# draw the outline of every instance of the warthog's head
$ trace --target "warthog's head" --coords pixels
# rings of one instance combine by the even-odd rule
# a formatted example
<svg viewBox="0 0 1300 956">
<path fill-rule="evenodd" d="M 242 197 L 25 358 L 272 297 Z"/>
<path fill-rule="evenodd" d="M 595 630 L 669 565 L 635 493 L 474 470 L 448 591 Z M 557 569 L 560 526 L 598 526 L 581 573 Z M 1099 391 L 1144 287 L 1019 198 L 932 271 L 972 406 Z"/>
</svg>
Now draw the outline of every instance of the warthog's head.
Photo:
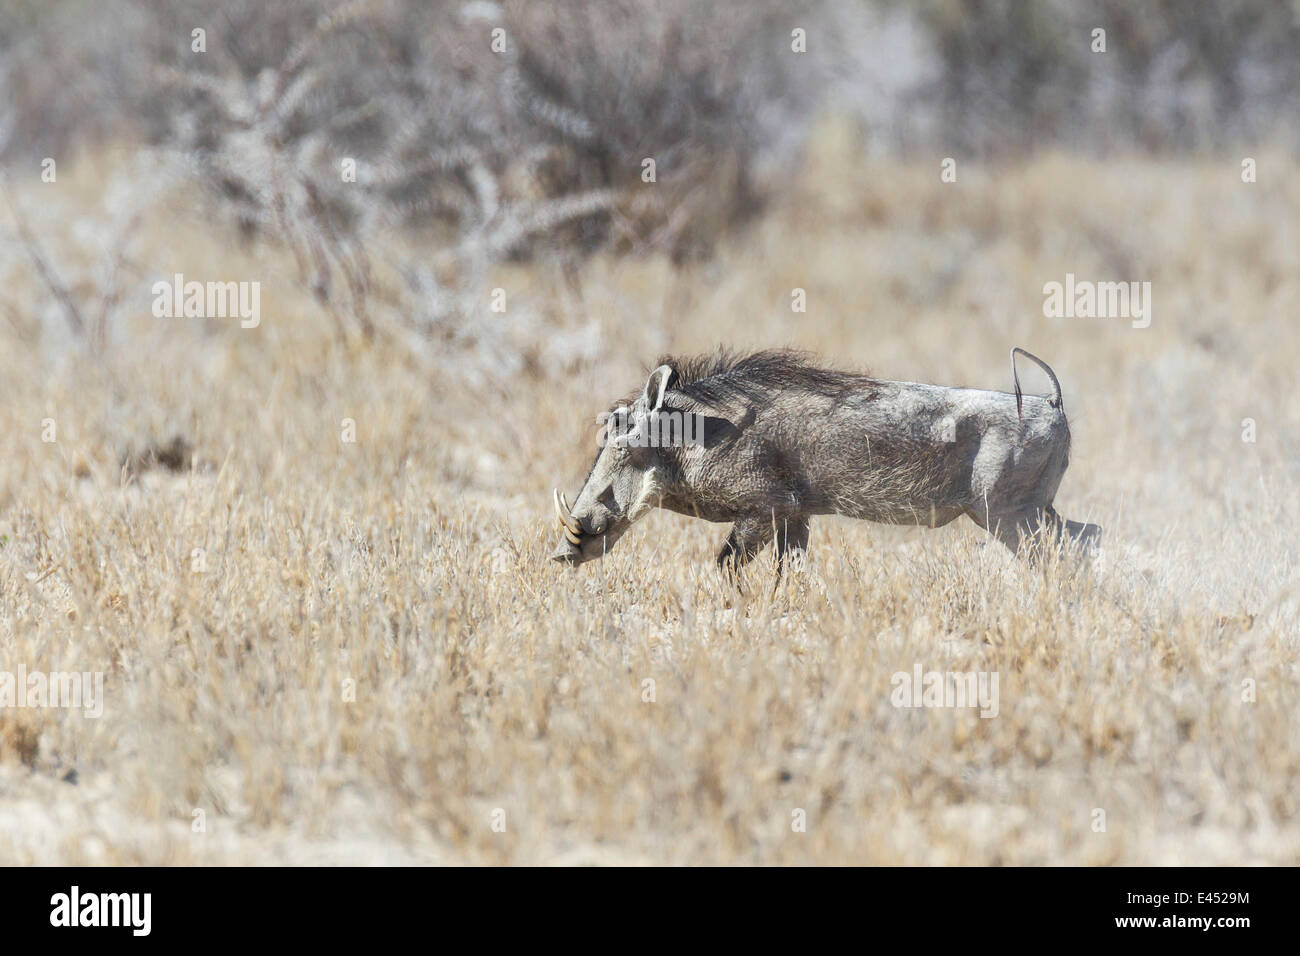
<svg viewBox="0 0 1300 956">
<path fill-rule="evenodd" d="M 577 565 L 607 553 L 630 526 L 656 505 L 665 481 L 665 444 L 673 444 L 666 422 L 669 414 L 664 407 L 665 394 L 676 375 L 668 365 L 662 365 L 651 372 L 640 398 L 611 412 L 602 432 L 601 448 L 574 505 L 570 508 L 566 497 L 556 490 L 553 498 L 563 533 L 551 560 Z M 672 420 L 677 426 L 680 443 L 681 414 L 672 412 Z"/>
</svg>

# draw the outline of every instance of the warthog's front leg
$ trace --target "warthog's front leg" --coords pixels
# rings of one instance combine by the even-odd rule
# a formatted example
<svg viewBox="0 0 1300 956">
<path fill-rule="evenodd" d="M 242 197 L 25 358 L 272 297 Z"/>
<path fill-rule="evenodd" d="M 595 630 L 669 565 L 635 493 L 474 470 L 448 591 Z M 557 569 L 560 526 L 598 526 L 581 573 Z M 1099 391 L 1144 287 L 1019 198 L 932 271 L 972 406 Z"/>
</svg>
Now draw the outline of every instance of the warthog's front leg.
<svg viewBox="0 0 1300 956">
<path fill-rule="evenodd" d="M 777 517 L 770 516 L 747 518 L 737 521 L 717 557 L 718 566 L 727 576 L 735 578 L 741 568 L 775 540 L 776 544 L 777 578 L 781 577 L 788 555 L 797 554 L 791 560 L 802 560 L 798 556 L 806 551 L 809 538 L 809 520 L 802 516 Z"/>
<path fill-rule="evenodd" d="M 742 518 L 736 522 L 717 556 L 717 565 L 725 576 L 734 581 L 745 564 L 754 558 L 773 538 L 774 528 L 771 518 L 766 516 L 761 518 Z"/>
<path fill-rule="evenodd" d="M 785 566 L 787 555 L 791 556 L 792 566 L 796 572 L 804 570 L 801 563 L 805 560 L 810 530 L 809 519 L 801 516 L 793 516 L 776 519 L 777 564 L 777 577 L 780 578 Z"/>
</svg>

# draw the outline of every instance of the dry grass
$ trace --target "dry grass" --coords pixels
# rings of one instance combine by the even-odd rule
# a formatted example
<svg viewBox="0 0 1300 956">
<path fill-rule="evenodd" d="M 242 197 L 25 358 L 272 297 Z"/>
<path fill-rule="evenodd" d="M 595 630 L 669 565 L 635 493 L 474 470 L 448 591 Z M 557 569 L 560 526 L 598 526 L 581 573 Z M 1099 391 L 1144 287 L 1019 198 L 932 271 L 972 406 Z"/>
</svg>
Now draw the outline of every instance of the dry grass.
<svg viewBox="0 0 1300 956">
<path fill-rule="evenodd" d="M 0 669 L 105 671 L 105 714 L 96 721 L 62 709 L 0 711 L 0 863 L 235 863 L 240 862 L 1193 863 L 1300 860 L 1300 745 L 1295 532 L 1300 523 L 1297 272 L 1300 167 L 1261 156 L 1261 183 L 1242 185 L 1236 158 L 1193 165 L 1041 159 L 1020 168 L 960 169 L 957 185 L 940 185 L 937 165 L 862 165 L 833 126 L 818 137 L 800 179 L 766 218 L 704 265 L 676 272 L 660 259 L 592 261 L 577 293 L 548 271 L 511 265 L 492 278 L 510 294 L 508 315 L 482 314 L 490 337 L 531 342 L 516 373 L 472 376 L 422 340 L 396 335 L 343 344 L 274 252 L 244 253 L 172 204 L 146 221 L 139 258 L 161 274 L 263 281 L 262 327 L 245 332 L 235 320 L 152 319 L 145 277 L 130 291 L 129 323 L 104 350 L 66 345 L 56 316 L 40 335 L 36 305 L 10 310 L 0 349 Z M 637 382 L 654 354 L 720 343 L 798 344 L 890 377 L 1008 388 L 1007 348 L 1022 344 L 1055 365 L 1072 419 L 1075 452 L 1056 506 L 1108 531 L 1101 566 L 1017 564 L 968 521 L 928 533 L 834 520 L 814 521 L 810 568 L 769 594 L 770 562 L 752 569 L 746 595 L 728 593 L 711 569 L 724 528 L 656 512 L 604 561 L 571 573 L 543 562 L 555 538 L 548 490 L 576 486 L 594 449 L 594 414 Z M 1154 282 L 1154 323 L 1043 319 L 1041 286 L 1065 275 Z M 998 672 L 1000 714 L 893 708 L 890 676 L 913 667 Z M 103 169 L 70 173 L 40 226 L 54 237 L 90 212 Z M 182 435 L 186 466 L 122 468 Z M 18 304 L 42 302 L 29 276 L 11 269 L 7 297 Z M 29 209 L 56 187 L 15 188 Z M 789 311 L 794 286 L 809 291 L 807 315 Z M 43 418 L 57 420 L 58 442 L 41 442 Z M 340 441 L 341 419 L 355 419 L 357 442 Z M 1257 421 L 1258 442 L 1240 440 L 1245 417 Z M 794 809 L 807 811 L 807 832 L 792 832 Z M 1093 832 L 1093 809 L 1106 810 L 1107 832 Z"/>
</svg>

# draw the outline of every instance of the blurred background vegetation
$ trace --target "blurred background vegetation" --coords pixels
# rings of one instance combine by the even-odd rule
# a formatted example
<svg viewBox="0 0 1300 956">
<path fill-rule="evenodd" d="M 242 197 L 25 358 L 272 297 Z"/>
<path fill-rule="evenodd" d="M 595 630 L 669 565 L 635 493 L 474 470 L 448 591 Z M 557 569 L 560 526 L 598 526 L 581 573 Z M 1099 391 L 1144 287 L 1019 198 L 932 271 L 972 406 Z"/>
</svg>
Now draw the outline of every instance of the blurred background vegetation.
<svg viewBox="0 0 1300 956">
<path fill-rule="evenodd" d="M 455 290 L 496 260 L 545 254 L 571 260 L 603 247 L 623 253 L 666 248 L 677 261 L 707 256 L 720 233 L 752 216 L 798 157 L 813 120 L 829 110 L 854 121 L 863 156 L 935 154 L 983 159 L 1016 158 L 1051 146 L 1097 154 L 1214 152 L 1239 142 L 1295 147 L 1300 93 L 1300 3 L 1264 0 L 1205 3 L 1111 0 L 825 0 L 794 6 L 778 1 L 586 0 L 533 3 L 468 0 L 117 0 L 9 0 L 0 11 L 0 165 L 28 164 L 127 141 L 177 159 L 246 240 L 270 233 L 295 246 L 307 281 L 364 325 L 367 317 L 368 238 L 397 228 L 427 230 L 444 258 L 402 268 L 407 285 L 435 304 L 431 321 L 456 311 Z M 646 157 L 655 158 L 659 189 L 637 190 Z M 358 160 L 357 184 L 343 182 L 338 165 L 345 156 Z M 792 54 L 791 30 L 807 32 L 807 53 Z M 505 53 L 490 52 L 490 32 L 506 30 Z M 191 31 L 206 30 L 206 53 L 191 52 Z M 1092 52 L 1092 29 L 1105 29 L 1106 53 Z"/>
<path fill-rule="evenodd" d="M 537 360 L 531 346 L 505 343 L 507 332 L 538 342 L 555 324 L 517 316 L 511 331 L 481 322 L 485 297 L 501 267 L 524 262 L 558 276 L 580 298 L 582 266 L 596 251 L 618 258 L 663 255 L 673 266 L 710 261 L 721 238 L 752 222 L 774 199 L 788 203 L 816 148 L 812 131 L 833 115 L 843 151 L 870 163 L 958 160 L 996 166 L 1059 150 L 1077 156 L 1231 160 L 1260 151 L 1292 152 L 1300 142 L 1300 2 L 1244 0 L 1207 4 L 1113 0 L 825 0 L 792 6 L 779 0 L 561 0 L 547 4 L 483 0 L 118 0 L 14 0 L 0 9 L 0 174 L 17 187 L 36 181 L 43 158 L 82 174 L 84 190 L 62 213 L 76 220 L 75 230 L 58 229 L 44 211 L 10 197 L 0 245 L 0 277 L 37 274 L 27 302 L 16 287 L 0 299 L 0 314 L 46 313 L 56 329 L 101 346 L 123 336 L 138 285 L 178 269 L 180 263 L 145 257 L 141 234 L 164 200 L 184 196 L 188 214 L 264 263 L 283 255 L 294 284 L 314 299 L 320 320 L 342 338 L 391 333 L 481 354 L 483 374 L 511 374 Z M 656 162 L 653 188 L 642 180 L 646 159 Z M 793 51 L 795 31 L 804 31 L 806 52 Z"/>
</svg>

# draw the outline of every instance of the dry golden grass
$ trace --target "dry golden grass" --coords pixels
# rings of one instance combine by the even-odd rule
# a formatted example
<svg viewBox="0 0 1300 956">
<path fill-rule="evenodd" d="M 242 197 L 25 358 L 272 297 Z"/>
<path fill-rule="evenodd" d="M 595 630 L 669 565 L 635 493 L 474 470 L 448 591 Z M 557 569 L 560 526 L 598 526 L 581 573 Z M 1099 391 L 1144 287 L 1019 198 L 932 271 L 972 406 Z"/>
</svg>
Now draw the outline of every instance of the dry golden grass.
<svg viewBox="0 0 1300 956">
<path fill-rule="evenodd" d="M 1295 532 L 1300 525 L 1298 425 L 1300 166 L 1261 156 L 1259 184 L 1241 184 L 1236 159 L 1185 165 L 1045 157 L 1020 168 L 960 168 L 958 184 L 940 184 L 937 165 L 868 165 L 829 127 L 769 215 L 706 264 L 676 273 L 662 260 L 596 260 L 583 272 L 580 298 L 542 266 L 501 269 L 511 311 L 482 318 L 492 338 L 524 344 L 519 371 L 495 376 L 405 335 L 342 345 L 273 252 L 244 253 L 172 202 L 146 224 L 149 262 L 165 274 L 263 281 L 262 325 L 151 317 L 143 279 L 128 330 L 103 352 L 60 344 L 57 313 L 42 339 L 29 312 L 0 327 L 0 536 L 0 669 L 104 671 L 106 703 L 98 721 L 64 709 L 0 711 L 0 862 L 79 863 L 1195 863 L 1300 860 L 1300 745 Z M 570 572 L 544 562 L 555 538 L 549 489 L 576 487 L 594 450 L 594 413 L 635 385 L 659 350 L 706 350 L 717 344 L 797 344 L 885 376 L 1008 389 L 1007 349 L 1021 344 L 1055 365 L 1073 426 L 1074 452 L 1056 507 L 1107 529 L 1101 564 L 1019 564 L 968 521 L 929 533 L 836 520 L 814 521 L 810 566 L 771 594 L 769 559 L 751 569 L 743 596 L 724 589 L 711 564 L 726 527 L 653 513 L 604 561 Z M 1154 283 L 1154 323 L 1043 319 L 1041 286 L 1066 275 Z M 1000 714 L 893 708 L 890 677 L 919 663 L 926 669 L 998 672 Z M 15 191 L 27 206 L 46 201 L 43 235 L 70 231 L 100 172 L 88 165 L 51 201 L 41 185 Z M 188 467 L 123 477 L 123 457 L 178 434 L 191 444 Z M 808 290 L 808 314 L 791 314 L 791 288 Z M 44 418 L 57 420 L 58 442 L 40 441 Z M 356 443 L 340 441 L 341 419 L 356 420 Z M 1257 421 L 1257 442 L 1241 441 L 1243 418 Z M 806 811 L 807 832 L 792 831 L 793 810 Z"/>
</svg>

